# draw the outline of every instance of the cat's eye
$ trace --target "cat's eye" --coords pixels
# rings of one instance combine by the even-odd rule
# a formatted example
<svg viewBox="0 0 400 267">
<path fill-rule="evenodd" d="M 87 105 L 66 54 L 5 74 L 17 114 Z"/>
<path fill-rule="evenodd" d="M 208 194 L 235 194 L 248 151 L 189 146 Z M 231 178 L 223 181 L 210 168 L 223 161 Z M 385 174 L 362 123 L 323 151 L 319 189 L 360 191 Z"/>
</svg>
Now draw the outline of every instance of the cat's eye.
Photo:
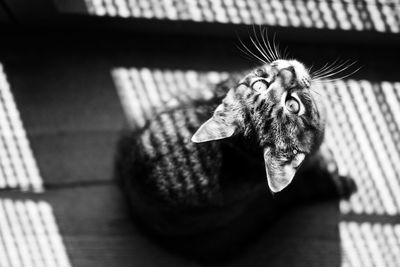
<svg viewBox="0 0 400 267">
<path fill-rule="evenodd" d="M 267 90 L 269 86 L 268 82 L 262 79 L 258 79 L 260 80 L 256 80 L 251 86 L 254 90 L 259 91 Z"/>
<path fill-rule="evenodd" d="M 287 99 L 285 103 L 287 110 L 291 112 L 291 113 L 298 114 L 300 110 L 300 104 L 297 99 L 291 97 Z"/>
<path fill-rule="evenodd" d="M 289 94 L 286 92 L 284 92 L 281 99 L 281 103 L 282 107 L 284 107 L 285 112 L 290 114 L 294 114 L 298 116 L 302 116 L 306 111 L 306 109 L 301 100 L 297 92 L 293 92 Z"/>
</svg>

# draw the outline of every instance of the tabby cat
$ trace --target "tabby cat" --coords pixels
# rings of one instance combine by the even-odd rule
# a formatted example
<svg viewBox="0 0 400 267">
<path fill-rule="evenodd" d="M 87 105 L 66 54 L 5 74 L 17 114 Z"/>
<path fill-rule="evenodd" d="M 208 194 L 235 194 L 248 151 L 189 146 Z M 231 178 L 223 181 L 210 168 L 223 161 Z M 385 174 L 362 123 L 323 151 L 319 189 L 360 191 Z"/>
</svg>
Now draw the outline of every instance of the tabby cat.
<svg viewBox="0 0 400 267">
<path fill-rule="evenodd" d="M 259 231 L 281 211 L 286 207 L 300 201 L 324 197 L 348 197 L 355 188 L 352 180 L 341 177 L 328 164 L 332 165 L 331 154 L 322 143 L 326 116 L 321 95 L 313 89 L 313 80 L 307 68 L 300 61 L 277 59 L 243 75 L 234 75 L 215 87 L 215 96 L 210 100 L 194 100 L 179 107 L 171 108 L 159 113 L 141 129 L 124 137 L 120 143 L 116 168 L 123 189 L 129 198 L 137 222 L 167 245 L 198 257 L 215 257 L 224 255 Z"/>
</svg>

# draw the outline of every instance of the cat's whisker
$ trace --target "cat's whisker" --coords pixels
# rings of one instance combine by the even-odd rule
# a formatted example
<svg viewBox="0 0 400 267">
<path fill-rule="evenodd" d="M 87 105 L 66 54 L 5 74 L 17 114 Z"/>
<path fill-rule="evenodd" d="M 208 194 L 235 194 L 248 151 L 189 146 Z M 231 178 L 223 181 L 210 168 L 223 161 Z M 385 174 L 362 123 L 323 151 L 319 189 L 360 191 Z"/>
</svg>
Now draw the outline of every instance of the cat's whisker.
<svg viewBox="0 0 400 267">
<path fill-rule="evenodd" d="M 279 57 L 276 52 L 275 38 L 275 34 L 274 33 L 272 40 L 272 45 L 271 43 L 272 49 L 272 53 L 274 54 L 274 58 L 276 61 Z"/>
<path fill-rule="evenodd" d="M 333 66 L 327 70 L 322 73 L 320 73 L 316 76 L 320 77 L 323 77 L 336 71 L 341 68 L 344 69 L 352 66 L 356 64 L 357 62 L 358 61 L 354 61 L 346 60 L 345 62 L 339 63 L 335 66 Z"/>
<path fill-rule="evenodd" d="M 340 69 L 327 74 L 323 76 L 317 77 L 317 79 L 325 79 L 339 74 L 344 72 L 344 71 L 348 69 L 355 64 L 356 64 L 356 62 L 352 62 L 352 63 Z M 340 77 L 335 78 L 336 80 L 345 78 L 353 74 L 359 70 L 361 68 L 357 68 L 356 70 L 350 73 Z"/>
<path fill-rule="evenodd" d="M 253 32 L 260 49 L 262 50 L 262 53 L 264 56 L 269 62 L 269 63 L 272 62 L 271 58 L 267 50 L 266 50 L 258 37 L 258 35 L 256 31 L 255 26 L 253 26 Z M 260 25 L 260 34 L 262 39 L 262 33 L 261 29 L 262 29 Z"/>
<path fill-rule="evenodd" d="M 321 83 L 323 84 L 330 83 L 342 80 L 354 74 L 359 71 L 362 67 L 361 65 L 360 67 L 359 67 L 351 72 L 345 75 L 335 78 L 330 79 L 322 78 L 313 79 L 313 82 Z"/>
<path fill-rule="evenodd" d="M 353 62 L 349 64 L 348 65 L 349 60 L 347 60 L 343 62 L 335 66 L 336 65 L 332 65 L 330 68 L 323 72 L 316 75 L 316 78 L 324 77 L 333 73 L 347 64 L 348 64 L 343 70 L 344 70 L 349 67 L 355 64 L 355 62 Z M 341 70 L 337 71 L 339 72 L 343 71 Z"/>
<path fill-rule="evenodd" d="M 248 59 L 254 63 L 254 61 L 255 59 L 257 63 L 258 62 L 256 65 L 260 64 L 264 64 L 264 62 L 257 58 L 253 55 L 242 49 L 241 47 L 237 46 L 236 45 L 237 49 L 238 49 L 242 52 L 244 57 Z"/>
<path fill-rule="evenodd" d="M 345 65 L 349 62 L 349 60 L 343 61 L 345 62 L 340 62 L 340 59 L 338 58 L 331 63 L 329 63 L 325 64 L 322 68 L 314 72 L 313 75 L 314 78 L 318 78 L 330 73 Z"/>
<path fill-rule="evenodd" d="M 355 70 L 347 74 L 343 75 L 339 77 L 328 79 L 329 78 L 335 76 L 339 74 L 344 74 L 345 71 L 358 62 L 354 61 L 349 64 L 349 60 L 346 60 L 346 61 L 339 64 L 335 66 L 333 66 L 329 69 L 328 69 L 322 73 L 317 74 L 319 75 L 314 75 L 313 78 L 314 81 L 320 80 L 326 83 L 326 82 L 340 80 L 350 76 L 351 75 L 357 72 L 360 68 L 358 68 Z"/>
<path fill-rule="evenodd" d="M 270 56 L 271 60 L 272 58 L 271 62 L 274 61 L 274 56 L 271 52 L 271 48 L 270 44 L 268 40 L 268 33 L 266 28 L 261 28 L 261 36 L 265 47 L 267 51 Z"/>
<path fill-rule="evenodd" d="M 317 94 L 321 96 L 321 94 L 315 89 L 310 87 L 310 90 Z"/>
<path fill-rule="evenodd" d="M 312 73 L 313 78 L 314 77 L 318 77 L 319 76 L 327 70 L 332 66 L 332 64 L 326 63 L 322 68 L 317 70 Z"/>
<path fill-rule="evenodd" d="M 315 79 L 314 78 L 313 83 L 323 84 L 327 84 L 335 81 L 336 80 L 321 79 Z"/>
<path fill-rule="evenodd" d="M 323 73 L 335 65 L 339 59 L 338 58 L 336 59 L 331 63 L 329 63 L 323 64 L 325 65 L 321 68 L 312 73 L 313 78 L 314 77 L 318 77 L 317 76 L 322 74 L 320 73 Z"/>
<path fill-rule="evenodd" d="M 309 74 L 310 72 L 310 74 L 312 78 L 312 73 L 313 73 L 312 69 L 314 68 L 314 64 L 312 63 L 310 67 L 308 69 Z"/>
<path fill-rule="evenodd" d="M 252 37 L 250 37 L 250 39 L 254 46 L 260 53 L 260 54 L 266 58 L 266 60 L 270 61 L 269 62 L 271 61 L 263 51 L 260 47 L 259 49 L 259 47 Z"/>
<path fill-rule="evenodd" d="M 350 76 L 351 76 L 357 72 L 362 68 L 360 67 L 350 73 L 340 77 L 332 79 L 326 79 L 323 81 L 329 82 L 333 82 L 337 81 L 342 80 Z"/>
<path fill-rule="evenodd" d="M 243 53 L 242 56 L 247 59 L 251 61 L 254 61 L 255 60 L 254 56 L 250 55 L 247 51 L 244 50 L 240 47 L 236 45 L 236 48 L 239 50 Z M 262 64 L 264 62 L 259 62 L 259 59 L 256 58 L 256 61 Z"/>
<path fill-rule="evenodd" d="M 239 36 L 239 41 L 242 46 L 247 52 L 244 51 L 238 47 L 241 51 L 247 54 L 252 56 L 256 59 L 260 61 L 261 63 L 266 64 L 267 64 L 267 62 L 258 56 L 247 47 L 240 38 Z"/>
<path fill-rule="evenodd" d="M 285 59 L 289 58 L 289 54 L 288 47 L 285 47 L 283 54 L 283 58 L 281 59 Z"/>
<path fill-rule="evenodd" d="M 279 51 L 279 43 L 278 45 L 275 41 L 276 39 L 276 35 L 274 32 L 273 41 L 273 45 L 276 57 L 276 59 L 280 59 L 281 57 L 281 55 Z"/>
<path fill-rule="evenodd" d="M 272 56 L 273 60 L 277 60 L 278 58 L 275 53 L 274 51 L 274 47 L 269 40 L 268 35 L 267 29 L 265 27 L 265 33 L 266 41 L 268 45 L 268 50 L 269 48 L 270 53 Z"/>
</svg>

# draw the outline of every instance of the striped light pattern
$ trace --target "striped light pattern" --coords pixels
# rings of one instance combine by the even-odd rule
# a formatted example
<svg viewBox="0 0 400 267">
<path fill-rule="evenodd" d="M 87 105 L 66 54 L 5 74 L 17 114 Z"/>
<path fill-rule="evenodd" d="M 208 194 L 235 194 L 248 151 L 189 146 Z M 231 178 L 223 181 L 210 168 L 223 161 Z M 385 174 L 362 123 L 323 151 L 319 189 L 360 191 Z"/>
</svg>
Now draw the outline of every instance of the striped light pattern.
<svg viewBox="0 0 400 267">
<path fill-rule="evenodd" d="M 206 99 L 212 97 L 213 93 L 208 85 L 217 83 L 227 76 L 227 73 L 219 73 L 215 72 L 199 73 L 194 71 L 164 70 L 151 70 L 146 68 L 136 69 L 117 68 L 112 71 L 113 78 L 124 109 L 126 113 L 128 120 L 132 127 L 139 127 L 144 125 L 154 112 L 170 107 L 176 106 L 183 102 L 192 99 Z"/>
<path fill-rule="evenodd" d="M 230 23 L 251 25 L 255 24 L 286 27 L 322 28 L 330 29 L 353 30 L 363 31 L 368 30 L 396 33 L 400 31 L 400 2 L 391 0 L 369 0 L 365 1 L 351 0 L 270 0 L 261 1 L 257 0 L 157 0 L 150 1 L 140 0 L 85 0 L 86 5 L 89 13 L 98 16 L 113 16 L 149 19 L 159 19 L 204 22 Z"/>
<path fill-rule="evenodd" d="M 361 223 L 355 222 L 341 222 L 339 226 L 343 253 L 342 267 L 396 267 L 400 265 L 400 224 L 393 225 L 389 224 L 373 223 L 369 223 L 365 222 Z"/>
<path fill-rule="evenodd" d="M 329 124 L 326 131 L 326 141 L 333 151 L 342 174 L 347 173 L 357 181 L 358 191 L 351 199 L 349 203 L 343 201 L 341 208 L 344 213 L 350 212 L 360 214 L 377 214 L 400 215 L 400 122 L 398 116 L 400 112 L 400 83 L 378 82 L 374 83 L 364 80 L 357 81 L 353 80 L 324 83 L 320 92 L 324 92 L 329 114 Z"/>
<path fill-rule="evenodd" d="M 0 199 L 0 267 L 67 267 L 71 266 L 62 240 L 56 224 L 52 210 L 49 204 L 43 201 L 37 202 L 26 200 L 27 201 L 4 199 Z"/>
<path fill-rule="evenodd" d="M 23 190 L 27 190 L 42 191 L 43 187 L 43 183 L 26 135 L 20 116 L 11 92 L 9 83 L 8 83 L 2 66 L 0 63 L 0 188 L 17 188 Z"/>
</svg>

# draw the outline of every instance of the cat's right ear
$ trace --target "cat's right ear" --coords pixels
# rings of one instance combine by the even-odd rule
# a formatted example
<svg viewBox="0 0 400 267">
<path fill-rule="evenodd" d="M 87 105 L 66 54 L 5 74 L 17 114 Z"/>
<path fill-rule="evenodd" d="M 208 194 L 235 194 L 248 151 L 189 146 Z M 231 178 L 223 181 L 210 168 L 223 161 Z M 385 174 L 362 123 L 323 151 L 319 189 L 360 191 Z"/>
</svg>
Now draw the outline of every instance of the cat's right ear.
<svg viewBox="0 0 400 267">
<path fill-rule="evenodd" d="M 192 142 L 199 143 L 211 141 L 218 140 L 230 137 L 234 135 L 236 131 L 237 127 L 233 120 L 227 117 L 224 109 L 222 103 L 216 110 L 211 118 L 204 123 L 200 127 L 196 132 L 191 138 Z"/>
<path fill-rule="evenodd" d="M 272 154 L 270 148 L 264 148 L 264 158 L 268 185 L 271 191 L 275 193 L 279 192 L 289 185 L 293 179 L 298 169 L 303 162 L 307 154 L 298 152 L 292 159 L 288 161 L 283 157 L 277 156 Z"/>
</svg>

